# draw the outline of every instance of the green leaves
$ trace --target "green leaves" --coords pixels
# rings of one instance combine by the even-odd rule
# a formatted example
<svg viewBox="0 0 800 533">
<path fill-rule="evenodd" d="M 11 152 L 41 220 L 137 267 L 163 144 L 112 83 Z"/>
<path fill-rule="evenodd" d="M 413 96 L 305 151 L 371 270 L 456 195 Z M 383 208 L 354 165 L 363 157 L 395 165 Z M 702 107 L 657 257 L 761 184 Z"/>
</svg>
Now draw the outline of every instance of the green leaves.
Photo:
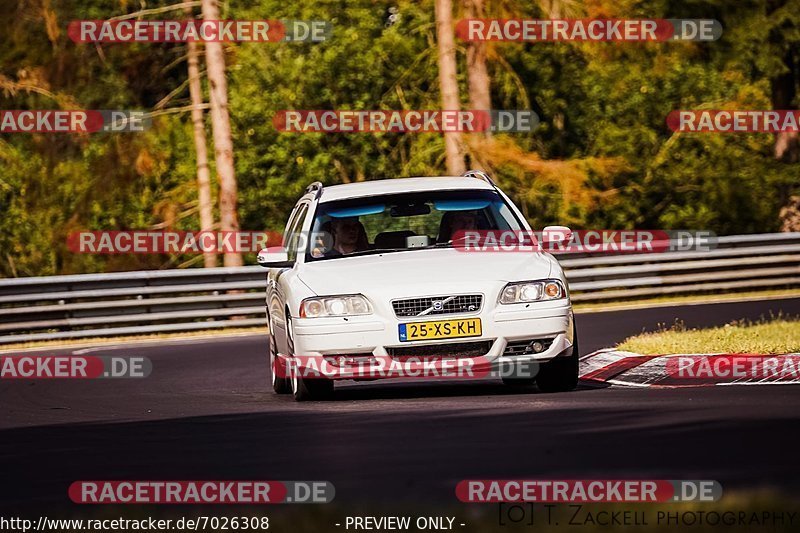
<svg viewBox="0 0 800 533">
<path fill-rule="evenodd" d="M 800 44 L 800 0 L 763 3 L 757 1 L 601 0 L 587 16 L 717 18 L 725 29 L 721 40 L 711 43 L 490 43 L 489 62 L 493 106 L 508 109 L 532 107 L 543 121 L 537 132 L 510 134 L 508 146 L 536 155 L 526 166 L 499 163 L 494 172 L 536 226 L 567 222 L 577 227 L 709 229 L 721 234 L 778 230 L 778 210 L 800 186 L 799 166 L 774 161 L 772 134 L 675 134 L 666 127 L 665 116 L 674 109 L 771 108 L 771 79 L 787 72 L 784 56 Z M 334 24 L 333 38 L 323 43 L 226 44 L 241 224 L 244 230 L 282 229 L 289 210 L 308 183 L 318 180 L 327 183 L 445 173 L 441 134 L 281 134 L 271 125 L 275 111 L 287 109 L 434 109 L 440 107 L 432 1 L 313 0 L 251 0 L 224 3 L 228 19 L 324 19 Z M 33 275 L 171 266 L 187 258 L 73 255 L 65 249 L 66 234 L 83 229 L 197 228 L 194 151 L 188 113 L 159 116 L 145 133 L 75 135 L 13 134 L 0 137 L 0 276 Z M 64 108 L 149 110 L 175 90 L 167 108 L 187 106 L 185 49 L 177 44 L 74 44 L 63 31 L 70 19 L 108 19 L 138 9 L 138 4 L 95 0 L 52 2 L 46 19 L 56 21 L 60 35 L 30 3 L 2 3 L 0 17 L 16 23 L 0 26 L 0 109 Z M 544 16 L 528 2 L 487 3 L 487 12 L 521 16 Z M 467 107 L 464 46 L 457 51 L 462 104 Z M 388 7 L 397 7 L 399 19 L 387 28 L 386 18 Z M 168 0 L 148 2 L 148 7 L 169 6 Z M 585 180 L 576 186 L 576 171 L 585 170 Z M 592 165 L 592 161 L 615 161 L 614 165 Z M 23 82 L 36 89 L 19 89 Z"/>
</svg>

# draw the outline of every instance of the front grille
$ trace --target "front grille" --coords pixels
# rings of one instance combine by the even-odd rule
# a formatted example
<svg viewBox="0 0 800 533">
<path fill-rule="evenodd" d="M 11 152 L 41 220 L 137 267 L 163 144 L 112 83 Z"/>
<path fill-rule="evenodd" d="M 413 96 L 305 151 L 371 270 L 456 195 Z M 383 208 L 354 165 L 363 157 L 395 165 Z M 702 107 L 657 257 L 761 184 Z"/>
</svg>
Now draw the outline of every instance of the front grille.
<svg viewBox="0 0 800 533">
<path fill-rule="evenodd" d="M 554 341 L 554 338 L 542 338 L 538 339 L 531 339 L 511 341 L 507 344 L 503 356 L 509 356 L 528 355 L 530 354 L 541 353 L 548 350 Z M 529 346 L 533 343 L 539 341 L 544 347 L 540 352 L 536 352 Z"/>
<path fill-rule="evenodd" d="M 387 353 L 395 359 L 399 359 L 411 357 L 422 358 L 466 358 L 482 356 L 486 354 L 491 348 L 493 340 L 482 341 L 415 346 L 391 347 L 386 348 Z"/>
<path fill-rule="evenodd" d="M 392 303 L 396 316 L 401 318 L 408 317 L 427 316 L 477 312 L 481 309 L 483 298 L 482 294 L 470 294 L 468 295 L 449 295 L 397 300 L 392 301 Z"/>
</svg>

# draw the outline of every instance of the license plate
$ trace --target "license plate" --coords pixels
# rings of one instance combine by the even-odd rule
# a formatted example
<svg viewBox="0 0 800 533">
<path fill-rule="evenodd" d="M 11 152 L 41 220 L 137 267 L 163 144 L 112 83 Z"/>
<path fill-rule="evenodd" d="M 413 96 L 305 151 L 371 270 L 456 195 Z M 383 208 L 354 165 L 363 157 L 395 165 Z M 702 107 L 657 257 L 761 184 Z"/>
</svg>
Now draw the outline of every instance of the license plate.
<svg viewBox="0 0 800 533">
<path fill-rule="evenodd" d="M 479 318 L 447 320 L 399 324 L 399 341 L 429 340 L 436 339 L 470 337 L 480 336 L 482 333 L 481 322 Z"/>
</svg>

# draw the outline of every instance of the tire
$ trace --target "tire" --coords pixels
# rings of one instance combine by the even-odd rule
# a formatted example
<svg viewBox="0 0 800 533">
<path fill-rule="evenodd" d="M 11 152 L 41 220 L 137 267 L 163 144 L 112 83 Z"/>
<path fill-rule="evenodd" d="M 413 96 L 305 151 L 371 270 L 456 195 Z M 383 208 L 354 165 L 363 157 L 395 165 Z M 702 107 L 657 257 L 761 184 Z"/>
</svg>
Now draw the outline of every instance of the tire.
<svg viewBox="0 0 800 533">
<path fill-rule="evenodd" d="M 285 374 L 285 365 L 282 364 L 277 354 L 277 346 L 273 332 L 271 319 L 269 319 L 270 330 L 269 337 L 269 349 L 270 371 L 271 380 L 273 391 L 277 394 L 287 394 L 291 392 L 291 385 L 288 377 L 278 377 L 282 374 Z M 278 372 L 278 365 L 284 366 L 284 370 Z"/>
<path fill-rule="evenodd" d="M 572 355 L 565 357 L 558 357 L 549 362 L 542 365 L 536 378 L 536 382 L 540 391 L 548 393 L 571 391 L 577 387 L 579 374 L 579 350 L 577 330 L 573 324 L 573 340 Z"/>
<path fill-rule="evenodd" d="M 298 375 L 297 368 L 292 364 L 288 380 L 291 392 L 295 401 L 306 401 L 323 400 L 328 398 L 332 395 L 334 388 L 334 384 L 332 380 L 321 378 L 308 379 Z M 289 355 L 294 357 L 294 347 L 292 335 L 291 319 L 287 309 L 286 329 L 287 331 L 287 339 Z"/>
<path fill-rule="evenodd" d="M 508 378 L 504 377 L 502 380 L 503 384 L 508 386 L 521 387 L 525 387 L 532 386 L 535 382 L 537 378 Z"/>
<path fill-rule="evenodd" d="M 278 357 L 276 356 L 274 352 L 270 351 L 270 369 L 273 391 L 278 394 L 287 394 L 292 391 L 289 378 L 285 377 L 278 377 L 280 374 L 285 372 L 285 367 Z M 279 372 L 278 365 L 281 365 L 284 369 Z"/>
<path fill-rule="evenodd" d="M 328 399 L 332 395 L 334 388 L 334 384 L 332 380 L 321 378 L 309 379 L 298 376 L 296 370 L 292 370 L 291 384 L 293 396 L 296 401 L 311 401 Z"/>
</svg>

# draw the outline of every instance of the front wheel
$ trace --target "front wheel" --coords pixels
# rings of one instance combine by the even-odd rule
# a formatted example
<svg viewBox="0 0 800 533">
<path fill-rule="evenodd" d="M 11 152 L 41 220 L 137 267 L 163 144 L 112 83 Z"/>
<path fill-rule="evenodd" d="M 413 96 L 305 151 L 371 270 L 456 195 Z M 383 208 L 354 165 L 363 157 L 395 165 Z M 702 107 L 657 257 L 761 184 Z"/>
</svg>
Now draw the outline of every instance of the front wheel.
<svg viewBox="0 0 800 533">
<path fill-rule="evenodd" d="M 281 376 L 285 376 L 286 371 L 285 370 L 286 366 L 275 353 L 271 351 L 270 354 L 270 367 L 272 382 L 272 386 L 275 393 L 280 394 L 287 394 L 292 391 L 288 377 L 279 377 Z"/>
<path fill-rule="evenodd" d="M 539 389 L 543 392 L 564 392 L 572 390 L 577 387 L 579 374 L 579 351 L 577 331 L 573 324 L 573 342 L 572 355 L 565 357 L 558 357 L 549 362 L 542 365 L 536 378 L 536 382 Z"/>
<path fill-rule="evenodd" d="M 334 383 L 332 380 L 323 378 L 305 378 L 298 375 L 297 369 L 293 369 L 291 373 L 291 385 L 293 396 L 296 401 L 306 401 L 323 400 L 328 398 L 332 395 L 334 388 Z"/>
<path fill-rule="evenodd" d="M 503 377 L 502 380 L 503 384 L 509 386 L 522 387 L 531 386 L 535 383 L 535 378 L 517 378 Z"/>
<path fill-rule="evenodd" d="M 288 394 L 291 390 L 291 386 L 289 380 L 286 376 L 286 366 L 277 354 L 277 344 L 274 336 L 273 323 L 268 315 L 269 335 L 269 350 L 270 368 L 271 382 L 274 392 L 278 394 Z"/>
<path fill-rule="evenodd" d="M 298 368 L 296 364 L 290 364 L 289 379 L 288 379 L 293 397 L 297 401 L 309 401 L 326 399 L 333 393 L 334 387 L 333 381 L 325 378 L 305 378 L 301 376 L 302 370 Z M 289 355 L 294 357 L 294 348 L 291 318 L 287 309 L 286 330 Z"/>
</svg>

